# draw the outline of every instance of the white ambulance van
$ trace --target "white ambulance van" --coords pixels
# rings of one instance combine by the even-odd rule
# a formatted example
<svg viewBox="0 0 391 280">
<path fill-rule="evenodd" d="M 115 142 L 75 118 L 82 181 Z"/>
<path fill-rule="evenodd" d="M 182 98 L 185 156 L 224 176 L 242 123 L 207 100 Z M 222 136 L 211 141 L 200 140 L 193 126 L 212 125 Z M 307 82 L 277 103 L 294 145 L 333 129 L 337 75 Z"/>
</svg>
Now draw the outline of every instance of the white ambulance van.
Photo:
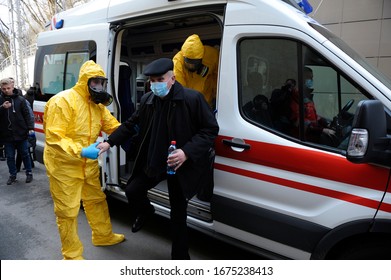
<svg viewBox="0 0 391 280">
<path fill-rule="evenodd" d="M 142 74 L 144 67 L 153 60 L 162 57 L 173 58 L 189 35 L 198 34 L 205 45 L 216 47 L 219 51 L 219 70 L 216 115 L 220 129 L 215 145 L 214 188 L 211 198 L 194 197 L 188 204 L 188 226 L 273 259 L 391 259 L 391 204 L 389 135 L 391 128 L 391 81 L 369 64 L 338 38 L 302 11 L 295 0 L 98 0 L 55 15 L 51 30 L 39 34 L 34 81 L 39 87 L 34 106 L 38 147 L 42 151 L 44 144 L 42 117 L 45 101 L 60 91 L 71 87 L 77 82 L 80 65 L 92 58 L 105 69 L 109 82 L 109 90 L 115 100 L 108 108 L 120 121 L 124 121 L 138 107 L 140 98 L 148 89 L 148 81 Z M 102 183 L 107 193 L 125 201 L 124 188 L 132 167 L 133 154 L 124 152 L 124 147 L 114 147 L 101 159 L 102 171 Z M 148 193 L 159 215 L 168 216 L 170 211 L 166 186 L 165 181 Z M 322 118 L 323 126 L 313 138 L 307 124 L 312 121 L 307 112 Z M 312 69 L 313 81 L 312 94 L 307 94 L 305 84 L 305 70 Z M 288 92 L 285 82 L 290 78 L 297 88 Z M 292 114 L 298 116 L 293 122 Z"/>
</svg>

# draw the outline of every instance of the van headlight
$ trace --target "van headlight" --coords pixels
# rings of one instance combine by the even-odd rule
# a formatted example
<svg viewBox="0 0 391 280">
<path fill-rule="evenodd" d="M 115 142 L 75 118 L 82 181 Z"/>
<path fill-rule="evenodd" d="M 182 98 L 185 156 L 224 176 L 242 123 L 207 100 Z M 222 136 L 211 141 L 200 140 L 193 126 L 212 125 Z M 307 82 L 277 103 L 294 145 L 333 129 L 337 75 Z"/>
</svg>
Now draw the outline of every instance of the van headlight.
<svg viewBox="0 0 391 280">
<path fill-rule="evenodd" d="M 347 150 L 347 155 L 351 157 L 363 157 L 365 154 L 367 150 L 368 146 L 368 132 L 366 129 L 354 128 L 351 133 L 349 144 Z"/>
</svg>

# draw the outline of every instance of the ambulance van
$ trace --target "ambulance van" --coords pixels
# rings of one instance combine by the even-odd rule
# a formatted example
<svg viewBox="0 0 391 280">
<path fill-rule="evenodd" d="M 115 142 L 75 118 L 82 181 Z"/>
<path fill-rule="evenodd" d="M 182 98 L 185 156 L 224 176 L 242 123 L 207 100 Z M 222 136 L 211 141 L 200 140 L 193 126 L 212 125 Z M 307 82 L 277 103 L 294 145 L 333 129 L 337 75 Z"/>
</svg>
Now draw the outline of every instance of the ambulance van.
<svg viewBox="0 0 391 280">
<path fill-rule="evenodd" d="M 38 149 L 42 152 L 45 143 L 42 125 L 43 111 L 47 100 L 60 91 L 72 87 L 77 81 L 80 67 L 85 61 L 93 59 L 105 69 L 109 82 L 109 92 L 115 100 L 108 108 L 119 121 L 125 121 L 139 105 L 140 98 L 148 89 L 148 80 L 143 74 L 144 67 L 153 60 L 162 57 L 173 58 L 189 35 L 198 34 L 204 44 L 219 50 L 219 63 L 216 116 L 220 129 L 215 145 L 214 188 L 205 191 L 209 196 L 196 196 L 188 204 L 188 226 L 202 232 L 273 259 L 391 259 L 391 198 L 390 175 L 391 160 L 389 153 L 391 122 L 391 81 L 367 62 L 327 29 L 303 12 L 294 0 L 95 0 L 81 6 L 54 15 L 49 29 L 38 36 L 34 81 L 38 88 L 34 105 Z M 125 201 L 124 188 L 131 171 L 134 157 L 124 145 L 113 148 L 101 158 L 102 184 L 107 194 Z M 166 182 L 149 191 L 149 196 L 159 215 L 169 217 L 170 210 Z M 311 111 L 316 123 L 307 115 Z M 308 71 L 313 78 L 310 82 Z"/>
</svg>

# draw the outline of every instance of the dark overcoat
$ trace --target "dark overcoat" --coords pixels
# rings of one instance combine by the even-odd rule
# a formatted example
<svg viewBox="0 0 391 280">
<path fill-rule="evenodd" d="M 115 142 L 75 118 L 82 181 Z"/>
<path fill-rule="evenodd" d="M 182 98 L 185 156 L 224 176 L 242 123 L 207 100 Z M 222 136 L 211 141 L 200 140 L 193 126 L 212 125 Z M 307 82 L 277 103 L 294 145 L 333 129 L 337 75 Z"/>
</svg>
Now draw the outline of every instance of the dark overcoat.
<svg viewBox="0 0 391 280">
<path fill-rule="evenodd" d="M 175 138 L 178 149 L 182 149 L 188 158 L 184 163 L 177 171 L 176 175 L 183 190 L 184 195 L 189 199 L 196 194 L 199 189 L 202 176 L 208 173 L 210 167 L 209 160 L 209 150 L 213 145 L 219 129 L 216 119 L 204 98 L 199 92 L 184 87 L 178 82 L 175 83 L 170 90 L 171 97 L 167 119 L 169 131 L 169 138 L 164 142 L 167 144 L 160 148 L 167 150 L 171 140 Z M 154 99 L 157 98 L 151 91 L 142 97 L 139 109 L 111 135 L 109 137 L 108 142 L 112 145 L 118 145 L 123 143 L 129 139 L 135 132 L 134 126 L 139 125 L 138 140 L 138 153 L 136 157 L 133 170 L 138 170 L 138 164 L 147 162 L 148 147 L 143 146 L 150 142 L 146 138 L 151 136 L 151 129 L 155 112 Z"/>
</svg>

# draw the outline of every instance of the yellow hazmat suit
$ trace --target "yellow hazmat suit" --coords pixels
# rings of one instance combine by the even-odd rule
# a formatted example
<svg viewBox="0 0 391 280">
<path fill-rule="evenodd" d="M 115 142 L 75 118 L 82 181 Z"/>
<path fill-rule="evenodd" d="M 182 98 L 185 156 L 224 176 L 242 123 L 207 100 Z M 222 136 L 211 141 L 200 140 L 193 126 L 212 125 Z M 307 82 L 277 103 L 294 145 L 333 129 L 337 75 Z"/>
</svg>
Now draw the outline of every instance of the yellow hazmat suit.
<svg viewBox="0 0 391 280">
<path fill-rule="evenodd" d="M 219 58 L 219 53 L 217 49 L 213 47 L 203 45 L 198 35 L 194 34 L 187 38 L 179 52 L 173 57 L 174 67 L 174 73 L 177 81 L 178 81 L 185 87 L 197 90 L 203 94 L 206 100 L 211 107 L 214 109 L 217 89 L 218 62 Z M 207 73 L 204 77 L 199 73 L 190 71 L 186 69 L 184 59 L 185 57 L 191 59 L 202 59 L 202 64 L 209 68 Z"/>
<path fill-rule="evenodd" d="M 50 184 L 50 189 L 54 204 L 54 210 L 62 244 L 62 252 L 64 259 L 82 259 L 83 247 L 77 232 L 77 218 L 80 207 L 80 201 L 82 201 L 86 216 L 92 231 L 92 243 L 96 246 L 104 246 L 116 244 L 124 240 L 124 235 L 113 233 L 105 194 L 102 192 L 99 177 L 99 168 L 97 160 L 86 159 L 81 157 L 82 148 L 87 147 L 95 142 L 101 131 L 110 134 L 121 124 L 110 114 L 108 109 L 101 104 L 95 104 L 90 98 L 90 94 L 88 90 L 88 80 L 92 77 L 106 77 L 103 69 L 92 61 L 87 61 L 81 66 L 78 83 L 72 88 L 59 93 L 53 97 L 47 102 L 44 113 L 44 128 L 46 139 L 44 154 L 44 160 Z"/>
</svg>

